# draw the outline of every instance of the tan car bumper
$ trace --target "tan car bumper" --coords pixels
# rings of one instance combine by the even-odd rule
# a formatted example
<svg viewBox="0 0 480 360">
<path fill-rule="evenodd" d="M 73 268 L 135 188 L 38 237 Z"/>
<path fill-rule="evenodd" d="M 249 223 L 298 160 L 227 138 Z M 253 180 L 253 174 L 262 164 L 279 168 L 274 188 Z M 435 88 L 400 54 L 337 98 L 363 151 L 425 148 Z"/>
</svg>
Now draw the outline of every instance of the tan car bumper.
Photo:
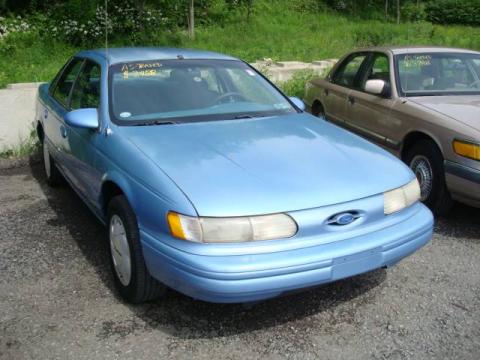
<svg viewBox="0 0 480 360">
<path fill-rule="evenodd" d="M 447 186 L 451 194 L 454 199 L 471 206 L 478 207 L 480 208 L 480 170 L 469 167 L 450 161 L 445 161 L 445 169 Z"/>
</svg>

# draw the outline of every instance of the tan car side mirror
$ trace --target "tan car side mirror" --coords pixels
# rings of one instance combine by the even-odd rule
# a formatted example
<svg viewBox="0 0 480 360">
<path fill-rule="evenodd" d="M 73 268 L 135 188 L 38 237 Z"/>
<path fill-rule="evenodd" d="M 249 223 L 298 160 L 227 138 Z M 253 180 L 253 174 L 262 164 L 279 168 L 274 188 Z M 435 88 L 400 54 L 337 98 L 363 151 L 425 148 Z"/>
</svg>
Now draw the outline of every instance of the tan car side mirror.
<svg viewBox="0 0 480 360">
<path fill-rule="evenodd" d="M 370 80 L 367 80 L 365 84 L 365 91 L 371 94 L 376 95 L 381 95 L 384 93 L 385 87 L 386 84 L 384 80 L 378 79 L 374 79 Z"/>
</svg>

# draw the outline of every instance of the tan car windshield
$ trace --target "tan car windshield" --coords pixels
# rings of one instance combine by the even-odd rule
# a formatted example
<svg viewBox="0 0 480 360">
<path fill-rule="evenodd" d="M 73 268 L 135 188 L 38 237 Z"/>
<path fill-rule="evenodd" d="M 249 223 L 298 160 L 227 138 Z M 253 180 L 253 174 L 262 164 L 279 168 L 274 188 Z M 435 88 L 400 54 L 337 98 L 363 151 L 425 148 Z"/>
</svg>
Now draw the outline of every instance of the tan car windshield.
<svg viewBox="0 0 480 360">
<path fill-rule="evenodd" d="M 426 53 L 422 54 L 403 54 L 396 57 L 398 69 L 400 89 L 403 94 L 412 96 L 423 95 L 432 95 L 476 93 L 480 93 L 480 56 L 472 54 L 448 53 Z"/>
</svg>

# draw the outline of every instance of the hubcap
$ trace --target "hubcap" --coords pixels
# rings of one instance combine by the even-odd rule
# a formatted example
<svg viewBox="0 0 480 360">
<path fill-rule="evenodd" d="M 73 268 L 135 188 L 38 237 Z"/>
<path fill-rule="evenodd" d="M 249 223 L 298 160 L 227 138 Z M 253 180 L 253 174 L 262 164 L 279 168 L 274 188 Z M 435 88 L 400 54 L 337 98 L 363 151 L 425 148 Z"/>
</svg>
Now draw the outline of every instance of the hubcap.
<svg viewBox="0 0 480 360">
<path fill-rule="evenodd" d="M 429 159 L 422 155 L 417 155 L 411 160 L 410 167 L 415 174 L 419 183 L 421 192 L 421 201 L 425 201 L 430 194 L 433 186 L 433 171 Z"/>
<path fill-rule="evenodd" d="M 45 171 L 47 178 L 50 178 L 51 174 L 50 156 L 49 153 L 47 144 L 44 139 L 43 145 L 43 149 L 44 165 Z"/>
<path fill-rule="evenodd" d="M 109 233 L 110 246 L 114 267 L 119 280 L 125 286 L 129 285 L 131 278 L 131 256 L 128 242 L 125 228 L 120 217 L 116 215 L 113 215 L 110 220 Z"/>
</svg>

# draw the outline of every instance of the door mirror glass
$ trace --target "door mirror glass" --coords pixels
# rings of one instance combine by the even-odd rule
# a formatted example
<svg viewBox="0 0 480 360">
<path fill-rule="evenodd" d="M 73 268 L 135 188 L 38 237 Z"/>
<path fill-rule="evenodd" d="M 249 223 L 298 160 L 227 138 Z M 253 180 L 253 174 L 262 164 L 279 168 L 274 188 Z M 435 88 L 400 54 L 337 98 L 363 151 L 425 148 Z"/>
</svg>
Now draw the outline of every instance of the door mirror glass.
<svg viewBox="0 0 480 360">
<path fill-rule="evenodd" d="M 300 109 L 300 110 L 305 111 L 306 108 L 304 102 L 300 99 L 297 97 L 290 97 L 289 99 L 291 100 L 294 105 Z"/>
<path fill-rule="evenodd" d="M 386 84 L 384 80 L 376 79 L 372 79 L 374 80 L 367 80 L 365 84 L 365 91 L 371 94 L 376 95 L 383 95 L 386 87 Z"/>
<path fill-rule="evenodd" d="M 91 129 L 97 129 L 99 126 L 98 114 L 97 109 L 93 108 L 85 108 L 83 109 L 79 109 L 68 112 L 65 116 L 65 122 L 69 125 L 73 127 Z"/>
</svg>

